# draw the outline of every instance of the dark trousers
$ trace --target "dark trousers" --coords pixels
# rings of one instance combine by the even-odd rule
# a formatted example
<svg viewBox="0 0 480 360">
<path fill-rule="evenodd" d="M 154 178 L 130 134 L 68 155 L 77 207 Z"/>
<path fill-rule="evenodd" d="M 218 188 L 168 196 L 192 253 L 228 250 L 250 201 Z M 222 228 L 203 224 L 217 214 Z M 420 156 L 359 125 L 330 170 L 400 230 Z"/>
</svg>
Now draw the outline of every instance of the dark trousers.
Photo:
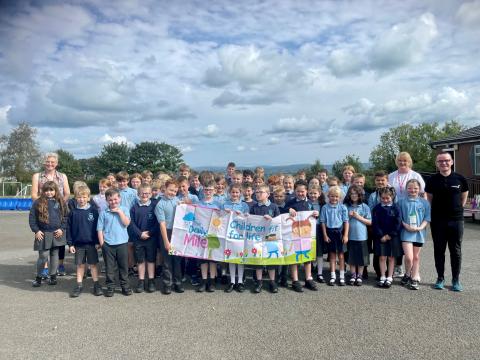
<svg viewBox="0 0 480 360">
<path fill-rule="evenodd" d="M 431 229 L 434 248 L 434 253 L 435 265 L 438 276 L 439 279 L 444 279 L 445 263 L 445 255 L 447 244 L 449 249 L 452 274 L 452 280 L 458 280 L 461 268 L 461 260 L 462 256 L 461 251 L 461 246 L 464 229 L 464 220 L 459 220 L 457 221 L 431 221 Z"/>
<path fill-rule="evenodd" d="M 129 288 L 128 271 L 128 247 L 127 243 L 122 244 L 118 245 L 111 245 L 104 243 L 102 250 L 105 263 L 106 281 L 106 287 L 113 287 L 115 282 L 115 272 L 118 267 L 118 276 L 121 288 Z"/>
<path fill-rule="evenodd" d="M 59 260 L 64 260 L 65 256 L 65 246 L 60 246 L 59 249 L 59 255 L 58 253 Z"/>
<path fill-rule="evenodd" d="M 181 257 L 170 255 L 165 248 L 163 240 L 160 243 L 160 250 L 163 256 L 164 261 L 163 265 L 162 276 L 162 282 L 164 287 L 171 287 L 173 282 L 173 285 L 180 286 L 181 284 L 182 278 Z M 172 230 L 167 229 L 167 235 L 170 240 L 172 231 Z"/>
</svg>

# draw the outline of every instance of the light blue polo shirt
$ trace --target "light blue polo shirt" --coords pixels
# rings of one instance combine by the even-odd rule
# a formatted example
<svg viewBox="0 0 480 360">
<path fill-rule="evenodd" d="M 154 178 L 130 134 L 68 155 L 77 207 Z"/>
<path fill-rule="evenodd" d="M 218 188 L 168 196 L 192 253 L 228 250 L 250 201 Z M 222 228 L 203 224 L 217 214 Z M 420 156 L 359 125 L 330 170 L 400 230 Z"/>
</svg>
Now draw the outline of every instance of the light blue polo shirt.
<svg viewBox="0 0 480 360">
<path fill-rule="evenodd" d="M 200 202 L 198 196 L 190 193 L 186 197 L 191 200 L 192 202 L 192 204 L 198 204 Z M 183 194 L 178 194 L 177 197 L 179 201 L 183 201 L 185 199 L 185 195 L 184 197 Z"/>
<path fill-rule="evenodd" d="M 175 214 L 176 207 L 179 202 L 178 197 L 168 198 L 164 195 L 159 201 L 156 206 L 154 211 L 157 219 L 159 223 L 164 222 L 166 223 L 166 228 L 170 230 L 173 229 L 174 218 Z"/>
<path fill-rule="evenodd" d="M 222 207 L 222 209 L 227 210 L 238 211 L 244 214 L 248 214 L 249 212 L 249 207 L 246 203 L 241 201 L 241 200 L 237 202 L 233 202 L 230 200 L 226 200 Z"/>
<path fill-rule="evenodd" d="M 414 199 L 410 198 L 404 198 L 399 201 L 402 222 L 411 225 L 414 221 L 416 226 L 420 226 L 423 221 L 431 222 L 431 208 L 429 202 L 423 198 L 418 197 Z M 401 241 L 421 243 L 425 243 L 426 235 L 426 229 L 418 232 L 411 232 L 402 227 L 401 234 Z"/>
<path fill-rule="evenodd" d="M 211 201 L 201 200 L 199 203 L 199 205 L 207 208 L 216 209 L 220 209 L 222 208 L 222 204 L 217 201 L 215 200 L 217 199 L 212 199 Z"/>
<path fill-rule="evenodd" d="M 119 215 L 113 212 L 108 208 L 101 212 L 100 213 L 97 225 L 97 231 L 102 231 L 103 233 L 105 242 L 110 245 L 118 245 L 123 244 L 128 242 L 128 236 L 127 227 L 122 222 Z M 120 208 L 127 218 L 128 217 L 130 220 L 130 212 L 126 207 L 120 206 Z"/>
<path fill-rule="evenodd" d="M 119 192 L 121 197 L 121 206 L 125 207 L 129 210 L 131 209 L 136 202 L 138 197 L 137 195 L 137 191 L 133 188 L 127 187 L 127 188 L 120 190 L 119 188 Z"/>
<path fill-rule="evenodd" d="M 368 236 L 367 231 L 367 226 L 361 222 L 357 219 L 349 216 L 349 235 L 348 239 L 355 241 L 366 241 Z M 370 220 L 371 220 L 371 211 L 367 204 L 361 203 L 362 204 L 356 205 L 347 206 L 347 212 L 354 211 L 364 218 Z"/>
<path fill-rule="evenodd" d="M 348 222 L 348 212 L 346 206 L 342 204 L 332 205 L 328 203 L 322 207 L 320 217 L 320 222 L 325 224 L 327 228 L 343 228 L 343 223 Z"/>
</svg>

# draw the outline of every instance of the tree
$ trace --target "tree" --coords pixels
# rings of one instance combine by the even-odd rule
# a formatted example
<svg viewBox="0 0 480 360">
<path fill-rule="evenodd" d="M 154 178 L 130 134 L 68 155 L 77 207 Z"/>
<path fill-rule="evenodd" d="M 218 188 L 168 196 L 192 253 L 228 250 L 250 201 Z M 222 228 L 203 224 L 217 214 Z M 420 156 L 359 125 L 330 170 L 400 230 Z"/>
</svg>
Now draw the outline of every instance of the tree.
<svg viewBox="0 0 480 360">
<path fill-rule="evenodd" d="M 79 160 L 75 159 L 72 154 L 62 149 L 59 149 L 55 152 L 59 155 L 59 160 L 57 170 L 66 174 L 70 183 L 72 183 L 77 180 L 83 180 L 84 176 Z"/>
<path fill-rule="evenodd" d="M 343 169 L 346 165 L 350 165 L 354 167 L 356 173 L 363 173 L 364 169 L 362 164 L 358 156 L 353 154 L 349 154 L 351 155 L 346 155 L 344 159 L 336 161 L 333 165 L 332 168 L 332 173 L 342 181 L 343 177 Z"/>
<path fill-rule="evenodd" d="M 12 177 L 21 182 L 29 182 L 33 173 L 39 169 L 41 157 L 38 144 L 35 139 L 38 131 L 25 123 L 20 123 L 18 127 L 12 130 L 9 135 L 3 135 L 0 139 L 0 166 L 4 176 Z"/>
<path fill-rule="evenodd" d="M 129 161 L 131 150 L 126 143 L 110 143 L 112 144 L 105 145 L 101 151 L 98 157 L 98 167 L 96 170 L 98 171 L 97 176 L 101 176 L 106 175 L 111 172 L 116 173 L 123 170 L 128 172 L 129 168 Z"/>
<path fill-rule="evenodd" d="M 178 167 L 183 161 L 181 151 L 176 147 L 165 143 L 151 142 L 143 142 L 138 144 L 131 150 L 130 159 L 130 171 L 140 172 L 147 169 L 155 173 L 160 171 L 167 172 L 173 172 L 177 171 Z"/>
<path fill-rule="evenodd" d="M 415 170 L 420 171 L 435 171 L 435 151 L 430 147 L 429 143 L 445 137 L 457 134 L 466 128 L 456 121 L 446 122 L 441 129 L 438 123 L 422 123 L 415 127 L 409 124 L 404 124 L 390 130 L 382 134 L 380 138 L 380 142 L 370 154 L 370 161 L 375 169 L 383 170 L 391 172 L 397 169 L 395 162 L 396 155 L 402 151 L 406 151 L 411 155 L 414 165 Z"/>
<path fill-rule="evenodd" d="M 305 169 L 307 179 L 312 179 L 310 178 L 316 177 L 319 171 L 324 168 L 320 161 L 320 160 L 317 159 L 309 168 Z"/>
</svg>

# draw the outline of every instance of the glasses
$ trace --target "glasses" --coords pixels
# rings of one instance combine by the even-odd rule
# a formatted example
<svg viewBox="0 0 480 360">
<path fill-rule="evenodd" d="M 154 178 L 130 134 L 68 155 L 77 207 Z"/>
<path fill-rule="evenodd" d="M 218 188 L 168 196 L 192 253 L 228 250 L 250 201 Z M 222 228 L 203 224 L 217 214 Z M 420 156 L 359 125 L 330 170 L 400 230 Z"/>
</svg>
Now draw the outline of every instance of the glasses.
<svg viewBox="0 0 480 360">
<path fill-rule="evenodd" d="M 260 191 L 262 190 L 258 191 L 256 191 L 254 192 L 258 194 L 265 193 L 267 192 L 265 191 Z"/>
<path fill-rule="evenodd" d="M 141 195 L 143 196 L 147 196 L 153 194 L 150 192 L 142 192 Z"/>
<path fill-rule="evenodd" d="M 437 163 L 448 163 L 452 160 L 437 160 Z"/>
</svg>

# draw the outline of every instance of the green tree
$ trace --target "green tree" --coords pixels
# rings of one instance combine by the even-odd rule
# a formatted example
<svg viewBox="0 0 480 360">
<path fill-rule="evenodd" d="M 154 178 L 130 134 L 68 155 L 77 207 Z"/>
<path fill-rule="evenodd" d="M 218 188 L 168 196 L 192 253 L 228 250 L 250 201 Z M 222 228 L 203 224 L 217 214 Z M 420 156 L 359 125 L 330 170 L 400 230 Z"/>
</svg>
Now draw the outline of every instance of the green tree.
<svg viewBox="0 0 480 360">
<path fill-rule="evenodd" d="M 343 177 L 343 169 L 346 165 L 350 165 L 354 167 L 355 171 L 358 173 L 363 173 L 364 171 L 363 165 L 358 156 L 353 154 L 348 154 L 350 155 L 346 155 L 344 159 L 336 161 L 333 165 L 332 168 L 332 173 L 342 181 Z"/>
<path fill-rule="evenodd" d="M 74 181 L 79 180 L 84 180 L 84 175 L 79 160 L 75 159 L 75 157 L 70 153 L 62 149 L 58 149 L 56 152 L 59 157 L 59 162 L 57 168 L 57 170 L 62 172 L 66 174 L 70 183 L 73 184 Z"/>
<path fill-rule="evenodd" d="M 98 171 L 97 175 L 102 176 L 107 174 L 111 172 L 116 173 L 123 170 L 128 171 L 130 170 L 129 162 L 131 150 L 126 143 L 110 143 L 112 144 L 105 145 L 101 151 L 98 157 L 98 168 L 95 170 Z"/>
<path fill-rule="evenodd" d="M 319 171 L 324 168 L 319 159 L 317 159 L 309 168 L 305 169 L 304 169 L 306 173 L 307 179 L 312 179 L 310 178 L 316 177 Z"/>
<path fill-rule="evenodd" d="M 466 128 L 456 121 L 449 121 L 441 128 L 438 123 L 422 123 L 416 126 L 408 124 L 403 124 L 397 127 L 391 129 L 381 135 L 379 143 L 370 154 L 370 161 L 375 169 L 381 169 L 390 172 L 396 170 L 395 158 L 398 153 L 402 151 L 408 152 L 411 156 L 413 161 L 414 169 L 418 171 L 435 171 L 435 151 L 430 147 L 429 143 L 448 136 L 455 135 Z"/>
<path fill-rule="evenodd" d="M 130 159 L 130 171 L 140 172 L 147 169 L 155 173 L 161 171 L 165 171 L 176 172 L 179 165 L 183 162 L 182 153 L 177 147 L 165 143 L 151 142 L 143 142 L 138 144 L 131 150 Z"/>
<path fill-rule="evenodd" d="M 38 144 L 36 141 L 37 130 L 26 123 L 21 123 L 17 128 L 13 129 L 9 135 L 3 135 L 0 139 L 0 167 L 4 176 L 14 178 L 18 181 L 23 182 L 29 182 L 33 173 L 39 169 L 41 157 Z"/>
</svg>

